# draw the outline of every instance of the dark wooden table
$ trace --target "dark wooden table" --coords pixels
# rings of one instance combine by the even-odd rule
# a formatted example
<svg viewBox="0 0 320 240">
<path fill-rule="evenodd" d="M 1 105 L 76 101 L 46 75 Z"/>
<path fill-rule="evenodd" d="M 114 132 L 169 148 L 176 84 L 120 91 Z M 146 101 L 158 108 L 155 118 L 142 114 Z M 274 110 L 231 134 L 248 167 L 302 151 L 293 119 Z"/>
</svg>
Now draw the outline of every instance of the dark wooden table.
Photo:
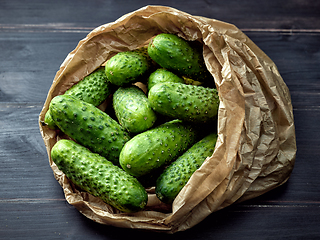
<svg viewBox="0 0 320 240">
<path fill-rule="evenodd" d="M 84 1 L 2 0 L 0 4 L 0 239 L 122 239 L 134 237 L 141 239 L 199 239 L 320 239 L 320 140 L 319 136 L 320 120 L 320 1 L 289 0 L 285 1 L 273 0 L 263 1 L 243 0 L 219 1 L 207 0 L 145 1 L 141 0 L 123 1 L 100 0 Z M 38 126 L 38 117 L 55 74 L 68 53 L 72 51 L 80 40 L 96 27 L 115 20 L 125 14 L 149 4 L 170 6 L 189 13 L 216 19 L 234 24 L 248 35 L 276 64 L 285 82 L 289 87 L 293 104 L 298 148 L 295 167 L 289 181 L 284 185 L 255 199 L 231 206 L 212 214 L 192 229 L 172 235 L 117 228 L 98 224 L 86 218 L 65 201 L 62 189 L 54 177 L 48 162 L 48 156 Z"/>
</svg>

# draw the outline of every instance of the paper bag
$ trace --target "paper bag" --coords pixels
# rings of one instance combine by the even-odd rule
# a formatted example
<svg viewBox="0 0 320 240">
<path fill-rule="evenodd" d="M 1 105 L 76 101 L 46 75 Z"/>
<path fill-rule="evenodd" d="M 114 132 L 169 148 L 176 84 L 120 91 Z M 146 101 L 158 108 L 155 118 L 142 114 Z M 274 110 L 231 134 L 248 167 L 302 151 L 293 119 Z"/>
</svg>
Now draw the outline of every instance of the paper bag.
<svg viewBox="0 0 320 240">
<path fill-rule="evenodd" d="M 256 197 L 286 182 L 294 166 L 296 151 L 295 128 L 290 94 L 273 61 L 234 25 L 212 19 L 191 15 L 172 8 L 160 6 L 147 6 L 125 15 L 116 21 L 98 27 L 88 34 L 65 59 L 55 77 L 39 118 L 39 125 L 49 156 L 49 162 L 55 177 L 62 187 L 67 201 L 87 217 L 102 224 L 125 228 L 132 228 L 171 233 L 188 229 L 197 224 L 210 214 L 236 202 Z M 51 99 L 57 95 L 63 94 L 66 90 L 103 64 L 118 52 L 132 50 L 144 45 L 153 37 L 162 32 L 175 34 L 187 40 L 198 41 L 203 44 L 203 54 L 207 68 L 214 78 L 219 93 L 220 103 L 218 115 L 218 140 L 214 152 L 194 174 L 170 206 L 161 203 L 151 190 L 147 207 L 144 211 L 129 214 L 120 212 L 93 196 L 76 188 L 54 164 L 50 156 L 51 149 L 61 135 L 42 124 Z"/>
</svg>

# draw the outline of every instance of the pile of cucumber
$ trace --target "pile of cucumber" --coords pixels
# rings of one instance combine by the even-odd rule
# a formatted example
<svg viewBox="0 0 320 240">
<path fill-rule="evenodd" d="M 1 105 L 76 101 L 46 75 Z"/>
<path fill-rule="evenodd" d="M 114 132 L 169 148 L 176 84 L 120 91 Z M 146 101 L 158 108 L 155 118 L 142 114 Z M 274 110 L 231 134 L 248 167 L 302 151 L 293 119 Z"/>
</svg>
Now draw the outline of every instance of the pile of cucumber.
<svg viewBox="0 0 320 240">
<path fill-rule="evenodd" d="M 62 132 L 70 138 L 57 141 L 51 151 L 51 158 L 61 171 L 78 187 L 99 198 L 122 212 L 136 212 L 144 209 L 148 201 L 147 187 L 154 186 L 156 195 L 162 202 L 171 204 L 196 170 L 201 166 L 205 159 L 213 154 L 217 138 L 217 133 L 206 126 L 214 125 L 217 118 L 219 103 L 218 93 L 214 86 L 214 81 L 203 60 L 202 49 L 193 42 L 187 41 L 173 34 L 161 33 L 153 38 L 148 46 L 135 50 L 118 53 L 108 60 L 105 66 L 101 67 L 70 88 L 62 95 L 57 96 L 52 99 L 45 117 L 45 124 L 51 129 Z M 110 96 L 113 101 L 105 112 L 97 107 Z M 144 83 L 145 89 L 138 87 L 137 82 Z"/>
</svg>

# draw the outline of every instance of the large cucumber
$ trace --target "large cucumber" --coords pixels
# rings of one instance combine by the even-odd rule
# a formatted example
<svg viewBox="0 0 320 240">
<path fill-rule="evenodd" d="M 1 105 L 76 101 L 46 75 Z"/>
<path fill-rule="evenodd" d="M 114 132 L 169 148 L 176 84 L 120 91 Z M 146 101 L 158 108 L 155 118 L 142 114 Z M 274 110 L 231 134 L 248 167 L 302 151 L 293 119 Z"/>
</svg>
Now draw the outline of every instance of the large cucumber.
<svg viewBox="0 0 320 240">
<path fill-rule="evenodd" d="M 172 203 L 181 190 L 186 184 L 190 178 L 193 173 L 202 165 L 206 158 L 212 156 L 215 146 L 217 139 L 217 134 L 211 133 L 195 144 L 176 160 L 169 165 L 159 177 L 156 182 L 156 194 L 159 199 L 163 202 L 168 203 Z"/>
<path fill-rule="evenodd" d="M 196 140 L 196 131 L 190 124 L 186 124 L 179 120 L 172 120 L 172 121 L 159 125 L 159 126 L 144 132 L 137 135 L 125 144 L 120 154 L 119 161 L 122 168 L 130 174 L 136 177 L 140 177 L 149 173 L 169 163 L 174 160 L 191 146 Z"/>
<path fill-rule="evenodd" d="M 107 114 L 91 104 L 87 103 L 69 95 L 60 95 L 53 98 L 49 107 L 52 117 L 56 124 L 61 130 L 63 132 L 80 144 L 88 148 L 93 152 L 98 153 L 115 164 L 118 164 L 120 152 L 124 145 L 130 138 L 129 134 L 126 130 Z"/>
<path fill-rule="evenodd" d="M 218 113 L 219 101 L 218 93 L 216 89 L 201 87 L 203 86 L 188 85 L 181 83 L 175 83 L 168 82 L 164 83 L 160 83 L 151 88 L 148 94 L 148 98 L 152 108 L 157 112 L 166 116 L 192 122 L 207 122 L 215 119 Z"/>
<path fill-rule="evenodd" d="M 74 96 L 78 98 L 83 101 L 93 104 L 95 106 L 99 106 L 116 88 L 107 81 L 107 77 L 102 66 L 87 76 L 67 90 L 65 94 Z M 50 114 L 50 110 L 48 110 L 45 115 L 45 122 L 49 128 L 54 129 L 58 129 L 54 122 Z"/>
<path fill-rule="evenodd" d="M 98 154 L 93 153 L 86 148 L 78 144 L 71 140 L 62 139 L 54 145 L 51 151 L 51 155 L 52 159 L 63 173 L 77 186 L 107 203 L 121 211 L 126 212 L 134 212 L 142 210 L 146 205 L 148 200 L 148 196 L 143 186 L 139 183 L 137 179 L 128 174 L 119 167 L 114 165 L 109 161 Z"/>
<path fill-rule="evenodd" d="M 139 87 L 135 86 L 130 86 L 128 87 L 121 87 L 114 93 L 113 98 L 113 106 L 118 120 L 120 124 L 130 132 L 135 133 L 139 133 L 144 131 L 152 127 L 155 122 L 157 118 L 156 114 L 152 109 L 150 105 L 147 97 L 143 91 Z"/>
</svg>

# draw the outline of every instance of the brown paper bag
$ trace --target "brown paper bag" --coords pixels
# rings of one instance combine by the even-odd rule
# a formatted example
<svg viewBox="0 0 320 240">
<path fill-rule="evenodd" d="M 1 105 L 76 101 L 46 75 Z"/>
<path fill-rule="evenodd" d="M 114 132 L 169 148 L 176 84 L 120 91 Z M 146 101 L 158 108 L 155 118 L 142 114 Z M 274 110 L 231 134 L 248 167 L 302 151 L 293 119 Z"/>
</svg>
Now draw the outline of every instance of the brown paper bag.
<svg viewBox="0 0 320 240">
<path fill-rule="evenodd" d="M 172 233 L 185 230 L 197 224 L 210 214 L 235 202 L 252 198 L 260 195 L 286 182 L 293 168 L 296 154 L 295 128 L 290 94 L 274 63 L 243 33 L 233 25 L 212 19 L 191 15 L 172 8 L 159 6 L 147 6 L 122 17 L 114 22 L 100 26 L 88 34 L 66 58 L 54 79 L 39 119 L 40 130 L 48 152 L 50 165 L 56 178 L 62 186 L 67 201 L 88 218 L 103 224 L 126 228 L 133 228 Z M 61 136 L 41 124 L 52 98 L 63 93 L 74 84 L 103 64 L 112 56 L 118 52 L 135 49 L 146 44 L 150 39 L 161 32 L 173 33 L 185 39 L 203 42 L 204 58 L 208 69 L 214 76 L 220 99 L 218 118 L 218 139 L 215 151 L 194 174 L 169 208 L 158 200 L 154 193 L 150 192 L 147 210 L 131 214 L 121 213 L 90 194 L 80 191 L 74 187 L 52 161 L 50 154 L 51 148 Z"/>
</svg>

